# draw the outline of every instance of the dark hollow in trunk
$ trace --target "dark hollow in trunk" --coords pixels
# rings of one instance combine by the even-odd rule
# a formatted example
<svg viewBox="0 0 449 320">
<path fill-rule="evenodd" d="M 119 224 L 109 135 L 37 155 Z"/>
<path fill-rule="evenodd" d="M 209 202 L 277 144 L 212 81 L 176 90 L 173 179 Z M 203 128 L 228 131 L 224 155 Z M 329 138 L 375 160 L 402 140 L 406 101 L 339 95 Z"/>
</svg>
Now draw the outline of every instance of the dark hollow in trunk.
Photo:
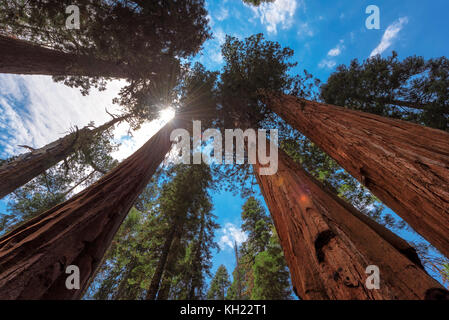
<svg viewBox="0 0 449 320">
<path fill-rule="evenodd" d="M 442 286 L 425 272 L 417 259 L 415 251 L 402 239 L 373 221 L 368 223 L 357 210 L 341 199 L 304 171 L 301 166 L 291 160 L 283 151 L 279 150 L 279 161 L 278 172 L 273 175 L 258 175 L 260 164 L 253 166 L 256 176 L 276 227 L 290 271 L 295 293 L 303 300 L 318 299 L 425 299 L 427 293 L 435 289 L 444 290 Z M 369 265 L 377 265 L 380 270 L 380 290 L 370 290 L 364 285 L 369 275 L 364 273 Z"/>
</svg>

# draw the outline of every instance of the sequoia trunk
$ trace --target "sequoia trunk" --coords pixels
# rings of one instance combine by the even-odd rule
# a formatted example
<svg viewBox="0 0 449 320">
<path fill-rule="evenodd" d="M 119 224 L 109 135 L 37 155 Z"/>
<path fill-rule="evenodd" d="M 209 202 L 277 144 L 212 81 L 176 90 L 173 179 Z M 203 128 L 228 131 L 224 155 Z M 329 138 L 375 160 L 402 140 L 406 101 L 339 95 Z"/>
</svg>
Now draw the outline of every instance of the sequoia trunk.
<svg viewBox="0 0 449 320">
<path fill-rule="evenodd" d="M 126 66 L 113 62 L 101 60 L 90 56 L 73 54 L 51 49 L 37 45 L 31 42 L 11 37 L 0 35 L 0 73 L 35 75 L 65 76 L 67 75 L 78 76 L 124 78 L 128 77 Z"/>
<path fill-rule="evenodd" d="M 259 163 L 254 166 L 255 173 L 265 199 L 274 221 L 290 271 L 295 293 L 302 299 L 404 299 L 449 298 L 448 292 L 425 272 L 414 250 L 403 240 L 381 226 L 365 217 L 354 208 L 332 193 L 295 163 L 284 152 L 280 151 L 277 174 L 271 175 L 259 175 Z M 369 265 L 378 266 L 380 273 L 380 289 L 368 289 L 365 282 L 369 276 L 365 271 Z"/>
<path fill-rule="evenodd" d="M 391 119 L 375 115 L 295 98 L 291 96 L 284 96 L 279 99 L 273 98 L 269 107 L 293 127 L 301 132 L 311 140 L 365 186 L 385 204 L 405 220 L 414 229 L 445 255 L 449 257 L 449 133 L 403 121 Z"/>
<path fill-rule="evenodd" d="M 126 119 L 128 116 L 116 118 L 93 130 L 87 127 L 75 132 L 69 134 L 39 149 L 35 149 L 31 152 L 20 155 L 15 159 L 1 166 L 0 167 L 0 199 L 44 172 L 66 158 L 77 150 L 81 145 L 89 143 L 95 134 L 106 130 L 115 124 Z"/>
<path fill-rule="evenodd" d="M 40 215 L 0 238 L 0 299 L 74 299 L 79 298 L 102 259 L 114 236 L 136 199 L 145 187 L 171 147 L 170 135 L 175 123 L 169 123 L 151 138 L 146 144 L 97 182 L 67 201 Z M 78 266 L 80 273 L 80 289 L 67 289 L 65 283 L 68 276 L 65 272 L 68 265 Z"/>
</svg>

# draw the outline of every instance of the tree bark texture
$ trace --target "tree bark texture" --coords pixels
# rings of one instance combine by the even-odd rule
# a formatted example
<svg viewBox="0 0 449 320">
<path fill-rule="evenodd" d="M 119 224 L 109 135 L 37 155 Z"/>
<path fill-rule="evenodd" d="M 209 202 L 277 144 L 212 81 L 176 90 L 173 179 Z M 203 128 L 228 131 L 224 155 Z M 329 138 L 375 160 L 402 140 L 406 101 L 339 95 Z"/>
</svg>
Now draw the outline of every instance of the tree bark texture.
<svg viewBox="0 0 449 320">
<path fill-rule="evenodd" d="M 444 255 L 449 256 L 449 133 L 411 123 L 338 107 L 300 99 L 290 96 L 272 99 L 270 108 L 288 123 L 306 136 L 336 161 L 341 166 L 409 224 L 413 229 L 424 237 Z"/>
<path fill-rule="evenodd" d="M 151 138 L 146 144 L 97 182 L 67 201 L 32 219 L 21 226 L 0 238 L 0 299 L 78 299 L 101 261 L 114 236 L 136 199 L 145 187 L 171 147 L 170 134 L 176 125 L 171 121 Z M 68 265 L 76 265 L 80 271 L 80 289 L 67 289 L 65 283 L 68 276 L 65 272 Z"/>
<path fill-rule="evenodd" d="M 277 173 L 273 175 L 258 175 L 260 164 L 254 165 L 255 174 L 275 224 L 290 271 L 295 293 L 303 300 L 352 299 L 362 300 L 403 299 L 449 298 L 447 291 L 424 271 L 415 251 L 402 239 L 373 221 L 368 223 L 361 213 L 334 194 L 302 169 L 300 165 L 292 161 L 283 151 L 279 150 L 279 164 Z M 371 265 L 379 266 L 380 289 L 367 289 L 366 281 L 370 274 L 366 274 L 366 268 Z"/>
<path fill-rule="evenodd" d="M 113 62 L 101 60 L 90 56 L 73 54 L 47 48 L 28 41 L 15 38 L 3 35 L 0 35 L 0 73 L 31 75 L 70 76 L 106 77 L 119 78 L 127 78 L 126 66 Z"/>
</svg>

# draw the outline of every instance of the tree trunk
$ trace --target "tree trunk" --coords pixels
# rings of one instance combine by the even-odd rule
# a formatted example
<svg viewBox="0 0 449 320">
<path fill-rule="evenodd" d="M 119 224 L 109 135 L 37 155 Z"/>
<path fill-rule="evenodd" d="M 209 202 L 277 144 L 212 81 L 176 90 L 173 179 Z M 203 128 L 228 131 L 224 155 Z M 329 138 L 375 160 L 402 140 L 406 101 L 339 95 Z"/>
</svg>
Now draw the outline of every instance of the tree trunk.
<svg viewBox="0 0 449 320">
<path fill-rule="evenodd" d="M 31 152 L 20 155 L 12 161 L 0 166 L 0 199 L 22 186 L 66 158 L 77 150 L 82 145 L 89 144 L 95 135 L 108 129 L 118 122 L 125 120 L 128 116 L 123 116 L 112 120 L 93 130 L 91 130 L 88 126 L 67 135 L 39 149 L 35 149 Z"/>
<path fill-rule="evenodd" d="M 277 173 L 273 175 L 258 175 L 260 164 L 254 165 L 254 171 L 274 221 L 290 271 L 295 293 L 302 299 L 422 299 L 436 297 L 440 294 L 448 298 L 448 294 L 440 284 L 425 272 L 414 250 L 403 240 L 373 221 L 366 223 L 365 218 L 361 218 L 362 214 L 331 192 L 290 159 L 283 151 L 279 150 L 279 164 Z M 365 285 L 369 274 L 364 273 L 369 265 L 377 265 L 380 271 L 380 289 L 369 290 Z"/>
<path fill-rule="evenodd" d="M 157 295 L 157 300 L 167 300 L 169 297 L 170 290 L 171 288 L 171 279 L 168 277 L 164 276 L 163 280 L 162 281 L 160 289 Z"/>
<path fill-rule="evenodd" d="M 101 60 L 90 56 L 73 54 L 51 49 L 35 44 L 31 42 L 11 37 L 0 35 L 0 73 L 21 74 L 29 75 L 76 76 L 126 78 L 129 76 L 125 65 L 120 65 L 119 63 Z"/>
<path fill-rule="evenodd" d="M 201 262 L 201 250 L 203 243 L 204 239 L 205 219 L 205 214 L 203 210 L 201 215 L 199 235 L 198 236 L 198 241 L 195 248 L 194 259 L 192 265 L 192 277 L 188 295 L 188 300 L 196 300 L 200 298 L 195 294 L 195 289 L 199 288 L 200 282 L 200 278 L 202 273 Z"/>
<path fill-rule="evenodd" d="M 155 300 L 159 289 L 161 279 L 164 272 L 169 253 L 177 231 L 177 223 L 173 224 L 168 233 L 166 239 L 162 248 L 162 252 L 158 262 L 158 264 L 154 273 L 146 296 L 146 300 Z"/>
<path fill-rule="evenodd" d="M 280 99 L 273 99 L 270 108 L 293 127 L 301 132 L 311 140 L 365 186 L 384 203 L 410 224 L 413 229 L 424 237 L 445 255 L 449 257 L 449 133 L 403 121 L 390 119 L 375 115 L 299 99 L 291 96 L 285 96 Z"/>
<path fill-rule="evenodd" d="M 176 125 L 172 122 L 164 127 L 143 146 L 131 156 L 97 182 L 67 201 L 34 218 L 11 232 L 0 238 L 0 299 L 78 299 L 94 273 L 119 227 L 138 196 L 145 187 L 171 147 L 170 134 Z M 66 289 L 65 282 L 68 276 L 65 272 L 68 265 L 77 265 L 80 271 L 80 289 Z"/>
<path fill-rule="evenodd" d="M 167 267 L 164 268 L 163 276 L 160 288 L 157 293 L 157 300 L 167 300 L 169 296 L 171 285 L 171 281 L 173 277 L 173 268 L 177 261 L 179 253 L 179 247 L 181 243 L 181 240 L 178 232 L 173 240 L 167 260 L 166 265 Z"/>
</svg>

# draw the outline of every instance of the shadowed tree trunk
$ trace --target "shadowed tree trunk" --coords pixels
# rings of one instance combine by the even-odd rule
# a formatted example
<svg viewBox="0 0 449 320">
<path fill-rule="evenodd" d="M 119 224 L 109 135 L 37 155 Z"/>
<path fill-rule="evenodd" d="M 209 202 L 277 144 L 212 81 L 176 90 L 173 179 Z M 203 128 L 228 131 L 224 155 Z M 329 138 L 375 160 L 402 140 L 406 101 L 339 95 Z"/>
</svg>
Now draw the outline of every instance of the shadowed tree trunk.
<svg viewBox="0 0 449 320">
<path fill-rule="evenodd" d="M 157 300 L 166 300 L 168 299 L 171 287 L 171 282 L 170 278 L 164 276 L 163 280 L 162 281 L 160 289 L 157 296 Z"/>
<path fill-rule="evenodd" d="M 90 56 L 73 54 L 55 50 L 34 44 L 31 42 L 3 35 L 0 35 L 0 73 L 35 75 L 67 76 L 69 75 L 76 76 L 126 78 L 130 76 L 126 69 L 127 65 L 121 65 L 115 62 L 101 60 Z"/>
<path fill-rule="evenodd" d="M 283 151 L 279 150 L 279 164 L 277 173 L 273 175 L 259 175 L 260 164 L 254 165 L 254 171 L 275 224 L 290 271 L 295 293 L 302 299 L 420 299 L 444 297 L 449 298 L 447 291 L 424 271 L 415 251 L 402 239 L 373 221 L 367 223 L 366 218 L 354 208 L 332 193 L 288 157 Z M 380 290 L 368 290 L 365 284 L 369 274 L 364 273 L 369 265 L 379 266 Z"/>
<path fill-rule="evenodd" d="M 15 159 L 1 166 L 0 167 L 0 199 L 44 172 L 66 158 L 77 150 L 83 145 L 89 144 L 97 133 L 101 133 L 110 128 L 117 123 L 125 120 L 131 116 L 124 116 L 115 118 L 99 127 L 94 129 L 86 127 L 69 134 L 39 149 L 35 149 L 28 153 L 20 155 Z"/>
<path fill-rule="evenodd" d="M 174 241 L 179 228 L 178 223 L 174 223 L 170 228 L 162 248 L 162 252 L 157 265 L 156 269 L 154 273 L 146 296 L 146 300 L 155 300 L 159 290 L 160 284 L 167 262 L 169 254 L 172 248 L 172 244 Z"/>
<path fill-rule="evenodd" d="M 200 223 L 200 227 L 197 244 L 196 244 L 194 256 L 192 264 L 192 278 L 190 282 L 190 286 L 188 296 L 188 300 L 197 300 L 200 298 L 196 294 L 195 290 L 198 290 L 201 284 L 200 279 L 202 273 L 201 266 L 201 251 L 204 239 L 205 219 L 205 214 L 202 210 Z"/>
<path fill-rule="evenodd" d="M 0 238 L 0 299 L 79 299 L 84 288 L 89 282 L 119 227 L 138 196 L 145 187 L 171 147 L 170 133 L 176 126 L 174 122 L 170 122 L 151 138 L 146 144 L 97 182 L 67 201 L 32 219 L 18 228 Z M 68 276 L 65 272 L 67 265 L 77 265 L 80 271 L 80 289 L 67 289 L 65 283 Z"/>
<path fill-rule="evenodd" d="M 157 300 L 167 300 L 169 297 L 171 286 L 171 282 L 173 275 L 173 267 L 175 267 L 179 254 L 179 248 L 181 241 L 180 236 L 175 236 L 175 239 L 173 241 L 168 258 L 167 257 L 166 267 L 163 273 L 163 277 L 162 279 L 160 288 L 157 293 Z"/>
<path fill-rule="evenodd" d="M 269 107 L 293 127 L 301 132 L 311 140 L 365 186 L 386 205 L 404 219 L 414 229 L 445 255 L 449 257 L 449 133 L 411 123 L 329 105 L 303 100 L 290 96 L 284 96 L 279 99 L 273 99 Z"/>
</svg>

